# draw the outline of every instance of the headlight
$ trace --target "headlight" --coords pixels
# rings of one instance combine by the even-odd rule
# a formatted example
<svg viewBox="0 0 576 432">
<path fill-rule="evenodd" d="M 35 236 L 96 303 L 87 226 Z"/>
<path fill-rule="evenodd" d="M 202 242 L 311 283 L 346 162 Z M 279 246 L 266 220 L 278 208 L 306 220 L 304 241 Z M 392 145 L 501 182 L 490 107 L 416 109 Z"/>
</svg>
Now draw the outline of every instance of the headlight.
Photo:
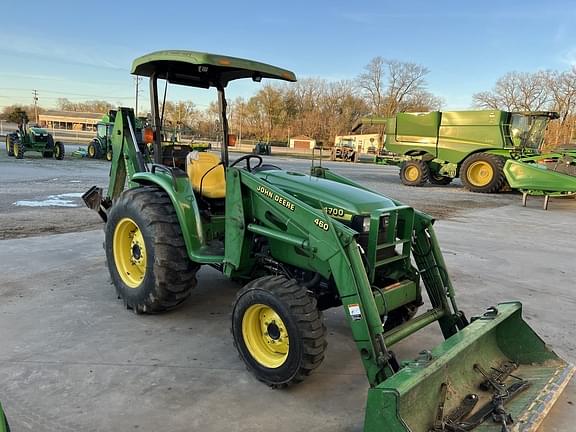
<svg viewBox="0 0 576 432">
<path fill-rule="evenodd" d="M 365 217 L 362 222 L 362 231 L 364 232 L 368 232 L 370 229 L 370 217 Z"/>
<path fill-rule="evenodd" d="M 357 215 L 352 218 L 351 226 L 352 228 L 360 233 L 365 233 L 369 232 L 370 228 L 370 216 Z"/>
</svg>

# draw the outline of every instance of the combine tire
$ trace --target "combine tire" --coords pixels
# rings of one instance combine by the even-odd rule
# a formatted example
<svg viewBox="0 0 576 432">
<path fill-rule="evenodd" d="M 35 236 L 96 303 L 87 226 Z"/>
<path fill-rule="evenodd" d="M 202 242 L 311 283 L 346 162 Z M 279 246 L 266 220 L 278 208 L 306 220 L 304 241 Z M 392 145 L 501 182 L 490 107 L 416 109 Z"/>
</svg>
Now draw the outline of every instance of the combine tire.
<svg viewBox="0 0 576 432">
<path fill-rule="evenodd" d="M 430 183 L 436 185 L 447 185 L 451 183 L 453 179 L 451 177 L 443 176 L 439 174 L 430 173 L 429 180 Z"/>
<path fill-rule="evenodd" d="M 61 142 L 56 142 L 54 146 L 54 156 L 57 160 L 61 160 L 64 158 L 65 152 L 65 148 L 63 143 Z"/>
<path fill-rule="evenodd" d="M 19 140 L 15 140 L 17 141 L 13 141 L 12 140 L 14 157 L 17 159 L 23 159 L 24 155 L 24 144 Z"/>
<path fill-rule="evenodd" d="M 88 157 L 94 159 L 98 159 L 102 158 L 102 150 L 100 144 L 97 140 L 92 140 L 88 146 L 87 151 Z"/>
<path fill-rule="evenodd" d="M 141 187 L 125 191 L 111 209 L 105 229 L 105 246 L 108 269 L 119 296 L 128 308 L 138 313 L 157 313 L 171 309 L 179 305 L 189 297 L 191 289 L 196 285 L 196 272 L 200 266 L 189 260 L 180 226 L 172 202 L 166 193 L 159 188 L 149 187 Z"/>
<path fill-rule="evenodd" d="M 8 156 L 12 157 L 13 155 L 14 157 L 14 146 L 10 135 L 8 133 L 6 136 L 6 149 Z"/>
<path fill-rule="evenodd" d="M 326 347 L 326 329 L 323 324 L 322 315 L 317 306 L 316 299 L 308 294 L 307 289 L 296 282 L 283 276 L 266 276 L 252 281 L 239 291 L 233 306 L 232 319 L 232 332 L 235 346 L 248 369 L 259 380 L 274 388 L 280 388 L 303 381 L 323 360 Z"/>
<path fill-rule="evenodd" d="M 460 172 L 460 177 L 465 187 L 472 192 L 483 193 L 494 193 L 499 191 L 504 187 L 506 180 L 503 170 L 505 159 L 499 156 L 485 153 L 478 153 L 470 156 L 463 162 Z"/>
<path fill-rule="evenodd" d="M 409 186 L 421 186 L 429 180 L 430 176 L 430 170 L 428 166 L 424 161 L 420 160 L 409 160 L 404 162 L 401 166 L 400 171 L 400 178 L 403 184 Z"/>
</svg>

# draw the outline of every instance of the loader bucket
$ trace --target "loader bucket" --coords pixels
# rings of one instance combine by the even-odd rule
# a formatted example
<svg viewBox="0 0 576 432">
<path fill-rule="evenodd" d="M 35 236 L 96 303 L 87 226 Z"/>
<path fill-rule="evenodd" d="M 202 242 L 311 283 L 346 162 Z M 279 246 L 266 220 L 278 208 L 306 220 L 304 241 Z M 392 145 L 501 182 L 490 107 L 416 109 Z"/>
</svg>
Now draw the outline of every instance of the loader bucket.
<svg viewBox="0 0 576 432">
<path fill-rule="evenodd" d="M 505 165 L 504 171 L 507 181 L 512 188 L 524 191 L 545 192 L 551 195 L 555 194 L 568 194 L 576 192 L 576 165 L 567 165 L 556 162 L 548 162 L 544 159 L 538 163 L 533 158 L 529 158 L 525 161 L 508 159 Z"/>
<path fill-rule="evenodd" d="M 433 349 L 427 359 L 406 363 L 400 371 L 377 386 L 369 390 L 364 431 L 369 432 L 383 432 L 490 431 L 499 432 L 503 430 L 528 432 L 535 431 L 572 376 L 575 368 L 552 352 L 521 317 L 522 307 L 519 302 L 500 304 Z"/>
</svg>

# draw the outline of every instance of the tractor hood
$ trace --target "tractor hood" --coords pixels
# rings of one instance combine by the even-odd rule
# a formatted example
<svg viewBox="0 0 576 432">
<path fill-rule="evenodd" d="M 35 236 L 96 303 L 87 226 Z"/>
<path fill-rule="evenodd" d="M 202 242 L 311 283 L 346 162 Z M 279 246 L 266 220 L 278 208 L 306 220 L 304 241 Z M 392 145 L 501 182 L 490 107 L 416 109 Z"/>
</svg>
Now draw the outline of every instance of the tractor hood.
<svg viewBox="0 0 576 432">
<path fill-rule="evenodd" d="M 47 130 L 39 127 L 31 127 L 30 126 L 29 131 L 36 136 L 44 136 L 48 134 Z"/>
<path fill-rule="evenodd" d="M 392 201 L 378 194 L 333 181 L 295 172 L 279 170 L 270 170 L 257 172 L 257 176 L 315 208 L 342 209 L 347 216 L 368 215 L 374 210 L 385 208 L 396 207 Z"/>
</svg>

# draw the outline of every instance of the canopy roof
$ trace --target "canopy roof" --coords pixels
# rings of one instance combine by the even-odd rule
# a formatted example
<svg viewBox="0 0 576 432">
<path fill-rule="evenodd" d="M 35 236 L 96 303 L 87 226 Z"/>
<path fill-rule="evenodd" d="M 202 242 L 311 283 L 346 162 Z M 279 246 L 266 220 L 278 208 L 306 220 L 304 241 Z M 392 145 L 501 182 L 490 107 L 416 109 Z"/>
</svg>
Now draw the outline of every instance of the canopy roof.
<svg viewBox="0 0 576 432">
<path fill-rule="evenodd" d="M 132 65 L 132 74 L 150 77 L 154 72 L 158 78 L 166 79 L 171 83 L 204 88 L 221 85 L 225 87 L 230 81 L 242 78 L 251 78 L 258 81 L 262 78 L 280 79 L 295 82 L 296 78 L 293 72 L 267 64 L 239 58 L 199 52 L 179 50 L 169 50 L 153 52 L 135 59 Z"/>
</svg>

